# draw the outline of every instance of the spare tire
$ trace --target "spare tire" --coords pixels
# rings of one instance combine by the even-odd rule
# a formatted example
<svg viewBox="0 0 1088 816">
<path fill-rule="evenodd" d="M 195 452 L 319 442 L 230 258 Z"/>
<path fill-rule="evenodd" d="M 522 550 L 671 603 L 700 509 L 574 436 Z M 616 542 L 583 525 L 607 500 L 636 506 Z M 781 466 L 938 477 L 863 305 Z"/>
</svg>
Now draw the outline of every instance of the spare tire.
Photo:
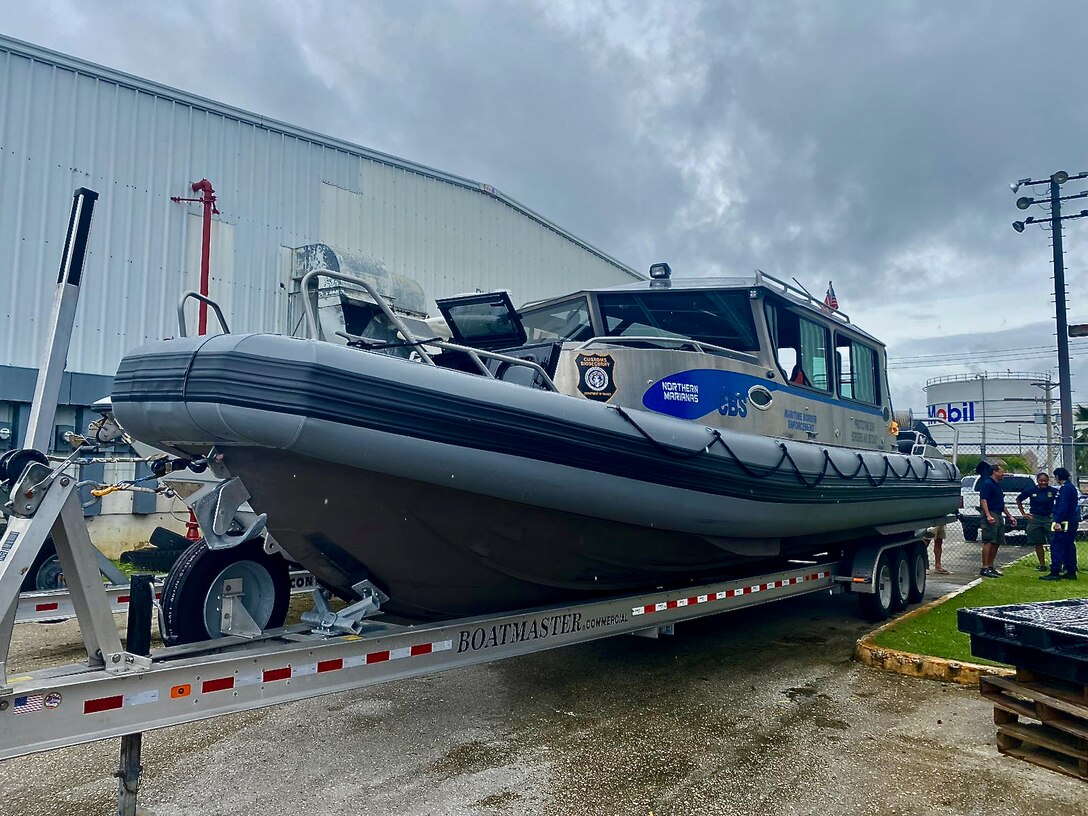
<svg viewBox="0 0 1088 816">
<path fill-rule="evenodd" d="M 290 579 L 288 562 L 280 555 L 267 553 L 260 537 L 227 549 L 211 550 L 204 540 L 197 541 L 182 553 L 166 577 L 161 596 L 163 639 L 169 646 L 185 644 L 223 637 L 219 616 L 222 608 L 222 583 L 229 578 L 241 578 L 243 582 L 243 607 L 263 630 L 281 627 L 285 621 L 290 599 Z"/>
</svg>

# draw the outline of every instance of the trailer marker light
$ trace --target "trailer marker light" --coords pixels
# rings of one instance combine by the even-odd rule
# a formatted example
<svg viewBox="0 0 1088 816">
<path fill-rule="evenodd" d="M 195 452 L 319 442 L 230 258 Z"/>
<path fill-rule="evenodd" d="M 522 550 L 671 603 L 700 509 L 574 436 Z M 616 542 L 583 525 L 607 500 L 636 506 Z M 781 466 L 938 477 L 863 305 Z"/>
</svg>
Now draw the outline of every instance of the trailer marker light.
<svg viewBox="0 0 1088 816">
<path fill-rule="evenodd" d="M 192 688 L 191 684 L 180 684 L 172 687 L 170 691 L 170 695 L 171 699 L 181 699 L 189 697 L 192 692 Z"/>
</svg>

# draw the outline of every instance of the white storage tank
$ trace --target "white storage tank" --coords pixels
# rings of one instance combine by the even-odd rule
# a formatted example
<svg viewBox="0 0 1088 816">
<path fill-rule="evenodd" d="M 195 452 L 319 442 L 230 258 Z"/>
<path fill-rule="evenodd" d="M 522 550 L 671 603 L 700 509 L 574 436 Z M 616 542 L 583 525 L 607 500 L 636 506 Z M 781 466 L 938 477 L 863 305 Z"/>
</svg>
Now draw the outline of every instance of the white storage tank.
<svg viewBox="0 0 1088 816">
<path fill-rule="evenodd" d="M 1007 371 L 941 376 L 928 380 L 925 388 L 928 418 L 944 420 L 957 428 L 960 452 L 983 453 L 992 458 L 1004 453 L 1022 452 L 1033 455 L 1040 466 L 1047 463 L 1047 416 L 1053 422 L 1051 437 L 1053 457 L 1060 457 L 1056 417 L 1057 385 L 1048 374 Z M 937 424 L 930 427 L 936 441 L 944 448 L 951 445 L 954 434 L 948 427 Z"/>
</svg>

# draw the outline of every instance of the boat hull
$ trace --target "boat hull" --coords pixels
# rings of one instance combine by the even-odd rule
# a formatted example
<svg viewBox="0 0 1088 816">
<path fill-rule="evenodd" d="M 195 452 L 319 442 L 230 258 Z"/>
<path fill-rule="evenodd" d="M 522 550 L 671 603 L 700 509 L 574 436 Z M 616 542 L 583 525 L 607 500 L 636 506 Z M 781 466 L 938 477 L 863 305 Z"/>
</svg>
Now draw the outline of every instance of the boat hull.
<svg viewBox="0 0 1088 816">
<path fill-rule="evenodd" d="M 958 471 L 944 462 L 711 430 L 693 423 L 323 344 L 258 335 L 164 342 L 137 350 L 123 361 L 115 384 L 114 409 L 124 428 L 142 442 L 200 456 L 213 444 L 222 455 L 222 467 L 247 485 L 254 509 L 268 513 L 271 532 L 287 552 L 345 598 L 359 580 L 370 579 L 391 597 L 387 610 L 419 619 L 475 614 L 572 600 L 589 595 L 695 582 L 763 561 L 816 553 L 884 534 L 899 533 L 955 511 L 959 496 Z"/>
</svg>

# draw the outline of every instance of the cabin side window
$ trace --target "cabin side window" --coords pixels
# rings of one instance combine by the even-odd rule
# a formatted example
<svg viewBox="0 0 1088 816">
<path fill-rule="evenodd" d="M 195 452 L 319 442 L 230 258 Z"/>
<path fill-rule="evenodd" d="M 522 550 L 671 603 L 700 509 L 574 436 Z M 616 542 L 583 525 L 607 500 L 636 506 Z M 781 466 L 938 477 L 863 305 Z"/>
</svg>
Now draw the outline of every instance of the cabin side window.
<svg viewBox="0 0 1088 816">
<path fill-rule="evenodd" d="M 880 399 L 878 355 L 875 349 L 843 334 L 836 333 L 835 348 L 836 362 L 838 370 L 839 395 L 844 398 L 872 404 L 879 404 Z"/>
<path fill-rule="evenodd" d="M 588 302 L 584 297 L 558 303 L 554 303 L 535 309 L 530 309 L 520 312 L 521 321 L 526 331 L 528 343 L 575 341 L 583 341 L 592 338 L 594 334 L 591 324 Z"/>
<path fill-rule="evenodd" d="M 788 309 L 768 301 L 766 307 L 768 326 L 779 366 L 789 382 L 824 391 L 831 391 L 828 361 L 830 345 L 830 331 L 822 325 L 807 319 Z"/>
</svg>

